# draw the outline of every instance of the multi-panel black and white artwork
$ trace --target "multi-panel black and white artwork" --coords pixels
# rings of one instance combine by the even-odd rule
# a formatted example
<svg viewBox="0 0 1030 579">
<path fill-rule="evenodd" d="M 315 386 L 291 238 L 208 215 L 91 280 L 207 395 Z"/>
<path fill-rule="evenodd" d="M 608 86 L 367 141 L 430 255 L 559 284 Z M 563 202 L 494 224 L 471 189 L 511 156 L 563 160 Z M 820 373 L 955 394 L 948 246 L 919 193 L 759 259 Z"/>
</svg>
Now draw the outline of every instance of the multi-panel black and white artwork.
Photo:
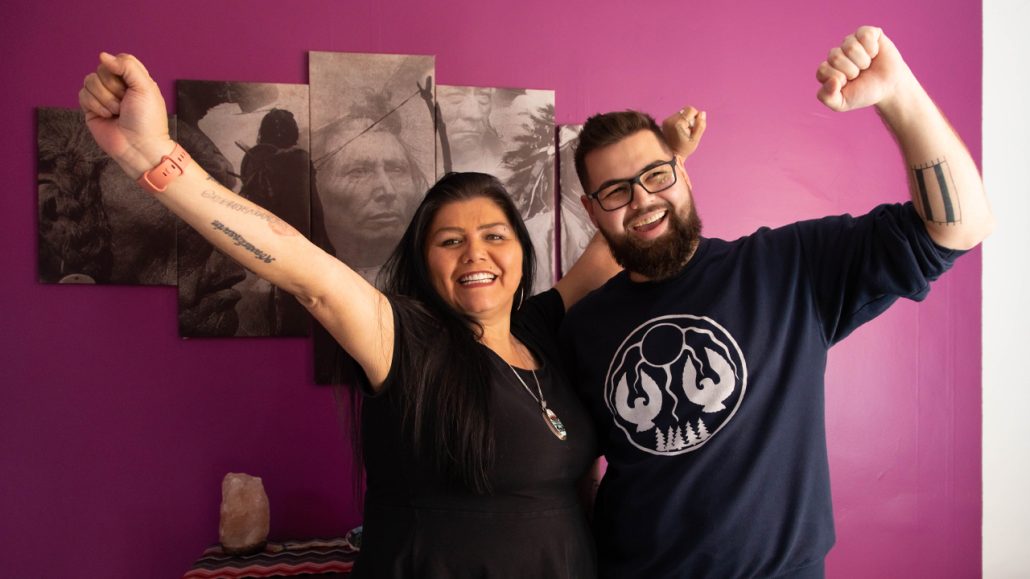
<svg viewBox="0 0 1030 579">
<path fill-rule="evenodd" d="M 565 125 L 556 136 L 554 91 L 545 90 L 437 85 L 434 56 L 310 52 L 308 85 L 182 80 L 177 83 L 177 114 L 170 126 L 175 138 L 216 181 L 283 219 L 380 288 L 380 272 L 432 182 L 450 170 L 492 173 L 504 184 L 524 218 L 534 244 L 537 263 L 535 291 L 548 290 L 582 251 L 593 230 L 578 200 L 581 194 L 570 159 L 578 127 Z M 152 284 L 178 286 L 179 330 L 183 337 L 302 336 L 311 332 L 310 318 L 298 302 L 223 255 L 144 192 L 97 148 L 79 111 L 43 108 L 38 110 L 39 280 L 44 283 Z M 315 324 L 316 382 L 339 380 L 340 348 Z M 559 207 L 562 227 L 556 231 Z M 556 175 L 563 186 L 558 195 Z"/>
</svg>

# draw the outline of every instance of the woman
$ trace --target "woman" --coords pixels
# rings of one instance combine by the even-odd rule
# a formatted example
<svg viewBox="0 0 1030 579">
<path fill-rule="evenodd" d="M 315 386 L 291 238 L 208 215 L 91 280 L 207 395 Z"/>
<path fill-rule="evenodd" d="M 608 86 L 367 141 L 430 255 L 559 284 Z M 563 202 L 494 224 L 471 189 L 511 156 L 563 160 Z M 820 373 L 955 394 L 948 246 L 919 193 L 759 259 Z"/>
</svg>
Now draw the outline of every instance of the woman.
<svg viewBox="0 0 1030 579">
<path fill-rule="evenodd" d="M 582 290 L 569 284 L 522 301 L 532 286 L 534 263 L 529 234 L 508 194 L 495 178 L 481 173 L 451 173 L 430 189 L 385 268 L 394 335 L 392 362 L 384 380 L 377 384 L 369 374 L 362 406 L 362 436 L 367 479 L 362 560 L 358 564 L 359 575 L 398 577 L 593 577 L 592 542 L 574 486 L 597 455 L 592 425 L 559 367 L 555 336 L 565 309 L 562 297 Z"/>
<path fill-rule="evenodd" d="M 595 573 L 591 539 L 573 487 L 596 455 L 593 430 L 558 365 L 554 335 L 565 309 L 616 271 L 603 243 L 596 241 L 554 290 L 530 298 L 534 257 L 526 228 L 499 181 L 485 174 L 451 174 L 430 189 L 387 266 L 388 291 L 383 294 L 342 263 L 313 245 L 288 224 L 218 185 L 195 163 L 190 163 L 168 136 L 165 103 L 143 65 L 132 56 L 102 54 L 97 71 L 86 77 L 79 99 L 96 142 L 132 177 L 141 175 L 158 199 L 226 253 L 299 300 L 362 368 L 364 393 L 362 425 L 368 483 L 363 551 L 356 570 L 360 577 L 592 577 Z"/>
</svg>

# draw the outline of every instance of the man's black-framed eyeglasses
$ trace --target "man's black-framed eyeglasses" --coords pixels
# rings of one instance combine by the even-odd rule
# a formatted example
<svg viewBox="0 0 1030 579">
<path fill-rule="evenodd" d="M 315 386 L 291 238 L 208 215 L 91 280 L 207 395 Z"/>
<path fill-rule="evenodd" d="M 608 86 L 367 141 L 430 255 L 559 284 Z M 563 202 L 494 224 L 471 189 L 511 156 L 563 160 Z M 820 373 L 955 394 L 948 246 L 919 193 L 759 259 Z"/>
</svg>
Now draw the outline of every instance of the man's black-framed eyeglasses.
<svg viewBox="0 0 1030 579">
<path fill-rule="evenodd" d="M 661 161 L 650 164 L 632 178 L 606 182 L 596 191 L 587 196 L 597 201 L 604 211 L 614 211 L 627 205 L 632 201 L 634 184 L 638 184 L 646 191 L 651 194 L 661 192 L 675 185 L 677 181 L 677 174 L 675 167 L 677 158 L 673 158 L 667 161 Z"/>
</svg>

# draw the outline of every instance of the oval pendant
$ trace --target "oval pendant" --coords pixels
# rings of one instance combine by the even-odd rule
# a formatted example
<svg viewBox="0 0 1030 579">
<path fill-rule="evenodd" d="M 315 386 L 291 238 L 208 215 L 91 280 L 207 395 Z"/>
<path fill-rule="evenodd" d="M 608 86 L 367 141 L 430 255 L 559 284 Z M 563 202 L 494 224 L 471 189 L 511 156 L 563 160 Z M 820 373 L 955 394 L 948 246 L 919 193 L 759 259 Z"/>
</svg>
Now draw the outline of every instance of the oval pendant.
<svg viewBox="0 0 1030 579">
<path fill-rule="evenodd" d="M 544 408 L 543 414 L 545 421 L 549 428 L 556 437 L 563 441 L 567 439 L 567 432 L 562 422 L 553 411 L 548 408 Z"/>
</svg>

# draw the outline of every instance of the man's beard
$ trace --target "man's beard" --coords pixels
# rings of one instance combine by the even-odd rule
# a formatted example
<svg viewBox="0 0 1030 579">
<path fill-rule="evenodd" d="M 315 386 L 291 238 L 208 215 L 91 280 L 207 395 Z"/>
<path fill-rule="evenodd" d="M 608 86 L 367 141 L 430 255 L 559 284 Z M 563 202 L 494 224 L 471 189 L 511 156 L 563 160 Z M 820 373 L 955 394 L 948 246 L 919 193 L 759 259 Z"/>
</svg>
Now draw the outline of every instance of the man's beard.
<svg viewBox="0 0 1030 579">
<path fill-rule="evenodd" d="M 617 238 L 602 230 L 604 236 L 617 263 L 628 271 L 641 275 L 652 281 L 668 279 L 678 274 L 693 254 L 700 236 L 702 224 L 692 203 L 688 215 L 684 219 L 670 207 L 666 215 L 670 229 L 667 233 L 654 240 L 647 242 L 639 242 L 629 234 Z"/>
</svg>

